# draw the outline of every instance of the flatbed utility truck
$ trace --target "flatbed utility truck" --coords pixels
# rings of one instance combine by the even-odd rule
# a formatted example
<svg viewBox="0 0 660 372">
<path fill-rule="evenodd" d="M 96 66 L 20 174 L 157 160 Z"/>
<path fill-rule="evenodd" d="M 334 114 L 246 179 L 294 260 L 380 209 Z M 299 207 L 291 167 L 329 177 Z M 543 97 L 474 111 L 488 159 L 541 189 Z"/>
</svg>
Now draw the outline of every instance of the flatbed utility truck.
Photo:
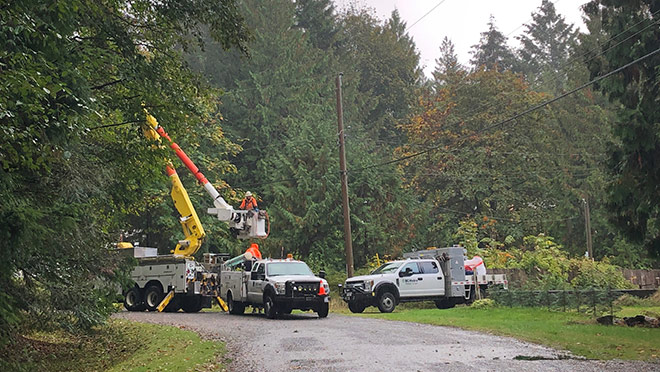
<svg viewBox="0 0 660 372">
<path fill-rule="evenodd" d="M 171 197 L 178 212 L 185 239 L 180 241 L 170 255 L 157 255 L 157 248 L 135 247 L 129 243 L 119 243 L 118 247 L 120 251 L 129 253 L 138 260 L 138 264 L 131 273 L 131 278 L 135 283 L 133 287 L 123 291 L 125 308 L 130 311 L 177 311 L 181 309 L 187 312 L 196 312 L 205 307 L 210 307 L 212 298 L 219 298 L 219 292 L 221 255 L 205 254 L 204 262 L 197 262 L 193 256 L 200 248 L 206 235 L 198 216 L 182 183 L 172 164 L 168 162 L 166 170 L 172 184 Z M 236 210 L 223 199 L 218 192 L 181 148 L 175 143 L 158 123 L 155 118 L 147 113 L 147 124 L 143 129 L 146 137 L 158 142 L 165 138 L 177 156 L 203 186 L 213 200 L 213 208 L 208 208 L 208 213 L 229 224 L 229 229 L 240 239 L 267 238 L 267 214 L 263 211 Z"/>
<path fill-rule="evenodd" d="M 368 275 L 352 277 L 347 279 L 344 284 L 340 286 L 340 295 L 353 313 L 362 313 L 367 306 L 376 306 L 381 312 L 388 313 L 393 311 L 400 302 L 427 301 L 434 301 L 437 308 L 442 309 L 450 308 L 461 303 L 469 303 L 483 296 L 487 288 L 494 286 L 501 286 L 508 289 L 508 283 L 505 275 L 467 275 L 465 268 L 465 251 L 463 247 L 455 246 L 454 247 L 430 249 L 414 252 L 404 253 L 404 260 L 392 261 L 384 264 Z"/>
</svg>

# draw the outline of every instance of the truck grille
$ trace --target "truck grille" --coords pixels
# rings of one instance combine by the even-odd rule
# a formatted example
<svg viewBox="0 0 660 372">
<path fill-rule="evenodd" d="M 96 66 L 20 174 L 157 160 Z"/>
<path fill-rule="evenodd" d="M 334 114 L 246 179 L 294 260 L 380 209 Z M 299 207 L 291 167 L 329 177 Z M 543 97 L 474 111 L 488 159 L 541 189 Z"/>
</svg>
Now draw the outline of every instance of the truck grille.
<svg viewBox="0 0 660 372">
<path fill-rule="evenodd" d="M 318 295 L 320 282 L 286 282 L 286 296 L 300 297 L 313 296 Z"/>
<path fill-rule="evenodd" d="M 362 281 L 357 281 L 355 282 L 346 282 L 346 288 L 352 288 L 364 290 L 364 282 Z"/>
</svg>

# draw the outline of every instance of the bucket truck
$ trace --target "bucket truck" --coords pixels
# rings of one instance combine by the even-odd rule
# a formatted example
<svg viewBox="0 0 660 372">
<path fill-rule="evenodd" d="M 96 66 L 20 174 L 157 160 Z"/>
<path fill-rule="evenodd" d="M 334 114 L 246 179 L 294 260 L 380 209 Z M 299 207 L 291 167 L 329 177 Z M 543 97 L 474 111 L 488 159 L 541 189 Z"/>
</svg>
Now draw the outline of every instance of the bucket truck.
<svg viewBox="0 0 660 372">
<path fill-rule="evenodd" d="M 125 308 L 130 311 L 177 311 L 182 308 L 185 312 L 196 312 L 205 307 L 210 307 L 212 298 L 216 298 L 223 308 L 225 304 L 219 296 L 219 287 L 220 283 L 218 258 L 222 255 L 204 254 L 204 262 L 197 262 L 193 256 L 198 252 L 206 235 L 200 220 L 180 179 L 172 164 L 168 162 L 166 170 L 172 184 L 171 196 L 179 216 L 185 239 L 178 242 L 174 250 L 168 255 L 157 255 L 157 248 L 135 247 L 129 243 L 118 243 L 119 251 L 130 252 L 139 262 L 130 275 L 135 285 L 123 292 Z M 147 124 L 143 129 L 145 136 L 155 141 L 167 140 L 177 156 L 202 185 L 213 200 L 213 207 L 208 209 L 208 213 L 229 224 L 229 229 L 240 239 L 265 238 L 269 234 L 266 230 L 268 215 L 263 211 L 258 212 L 241 210 L 236 210 L 223 199 L 218 192 L 181 148 L 171 138 L 155 118 L 147 113 Z"/>
</svg>

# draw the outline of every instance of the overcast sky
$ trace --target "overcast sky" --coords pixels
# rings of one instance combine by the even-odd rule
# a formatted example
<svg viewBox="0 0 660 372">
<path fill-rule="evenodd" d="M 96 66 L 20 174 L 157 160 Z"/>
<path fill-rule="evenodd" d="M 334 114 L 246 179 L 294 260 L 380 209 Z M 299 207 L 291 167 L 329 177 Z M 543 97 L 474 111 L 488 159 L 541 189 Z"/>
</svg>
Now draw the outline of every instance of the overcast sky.
<svg viewBox="0 0 660 372">
<path fill-rule="evenodd" d="M 500 32 L 509 37 L 509 44 L 513 47 L 519 46 L 515 37 L 525 29 L 522 25 L 531 22 L 531 13 L 537 10 L 542 0 L 350 0 L 334 0 L 339 10 L 350 4 L 357 4 L 375 9 L 376 15 L 382 19 L 388 19 L 395 7 L 409 28 L 408 33 L 412 36 L 421 55 L 421 64 L 425 66 L 425 72 L 429 77 L 435 66 L 435 60 L 439 55 L 439 47 L 442 39 L 447 36 L 453 41 L 460 62 L 466 64 L 471 58 L 469 51 L 472 45 L 478 44 L 480 33 L 487 30 L 487 23 L 491 14 L 495 17 L 495 23 Z M 572 23 L 577 27 L 583 28 L 582 15 L 579 7 L 589 0 L 555 0 L 554 3 L 557 10 L 565 19 L 567 23 Z M 412 25 L 438 4 L 441 4 L 416 24 Z"/>
</svg>

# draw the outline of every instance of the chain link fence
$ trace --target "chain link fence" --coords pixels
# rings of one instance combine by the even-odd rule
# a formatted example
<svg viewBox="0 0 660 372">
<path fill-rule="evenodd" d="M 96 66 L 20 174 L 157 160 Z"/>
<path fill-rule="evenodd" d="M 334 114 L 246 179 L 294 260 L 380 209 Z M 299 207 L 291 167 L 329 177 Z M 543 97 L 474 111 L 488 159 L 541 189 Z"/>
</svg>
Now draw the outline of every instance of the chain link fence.
<svg viewBox="0 0 660 372">
<path fill-rule="evenodd" d="M 598 289 L 592 288 L 588 289 L 562 290 L 506 290 L 496 288 L 488 290 L 488 297 L 492 299 L 497 303 L 503 306 L 512 307 L 541 307 L 556 311 L 576 311 L 580 313 L 587 313 L 596 316 L 609 314 L 614 316 L 615 306 L 614 302 L 626 292 L 624 290 L 604 289 Z"/>
</svg>

